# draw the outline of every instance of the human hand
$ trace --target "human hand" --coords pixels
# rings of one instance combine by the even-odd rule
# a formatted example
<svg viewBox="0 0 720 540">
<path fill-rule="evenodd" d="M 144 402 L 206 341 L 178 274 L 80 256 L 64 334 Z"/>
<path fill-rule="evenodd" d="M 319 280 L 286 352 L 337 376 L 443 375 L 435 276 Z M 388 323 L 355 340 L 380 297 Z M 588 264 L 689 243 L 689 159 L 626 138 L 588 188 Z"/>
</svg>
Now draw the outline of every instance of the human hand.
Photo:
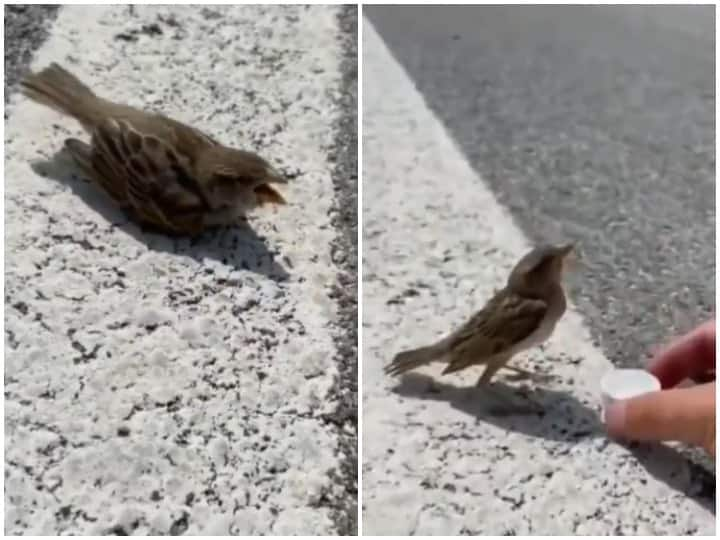
<svg viewBox="0 0 720 540">
<path fill-rule="evenodd" d="M 679 441 L 702 447 L 714 457 L 715 451 L 715 320 L 703 324 L 684 336 L 676 340 L 658 354 L 647 369 L 660 380 L 662 390 L 611 404 L 606 411 L 605 417 L 606 427 L 611 436 L 642 441 Z M 703 383 L 687 388 L 674 388 L 687 377 Z"/>
</svg>

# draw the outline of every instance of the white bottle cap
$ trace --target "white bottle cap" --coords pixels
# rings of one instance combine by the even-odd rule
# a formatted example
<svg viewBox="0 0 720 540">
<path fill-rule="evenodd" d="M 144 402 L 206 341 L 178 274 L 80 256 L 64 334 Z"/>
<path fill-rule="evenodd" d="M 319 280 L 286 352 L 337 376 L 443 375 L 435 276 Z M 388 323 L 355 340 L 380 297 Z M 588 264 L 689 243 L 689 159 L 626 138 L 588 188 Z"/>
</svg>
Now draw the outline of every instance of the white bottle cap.
<svg viewBox="0 0 720 540">
<path fill-rule="evenodd" d="M 604 423 L 605 409 L 612 403 L 619 400 L 623 400 L 635 397 L 646 393 L 660 390 L 661 386 L 659 381 L 653 374 L 641 369 L 613 369 L 604 375 L 600 383 L 601 388 L 602 408 L 601 418 Z"/>
</svg>

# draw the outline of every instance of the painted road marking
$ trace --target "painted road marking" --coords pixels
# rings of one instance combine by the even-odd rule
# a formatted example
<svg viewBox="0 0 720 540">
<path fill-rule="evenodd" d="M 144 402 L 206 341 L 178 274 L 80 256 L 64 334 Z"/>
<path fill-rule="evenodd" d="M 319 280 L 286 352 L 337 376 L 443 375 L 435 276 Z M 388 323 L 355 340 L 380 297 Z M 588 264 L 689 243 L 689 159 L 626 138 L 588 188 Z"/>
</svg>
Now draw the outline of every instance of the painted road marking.
<svg viewBox="0 0 720 540">
<path fill-rule="evenodd" d="M 330 475 L 342 459 L 334 430 L 318 417 L 336 405 L 326 397 L 337 374 L 331 328 L 337 308 L 327 295 L 336 275 L 328 247 L 335 234 L 328 216 L 334 193 L 326 149 L 333 143 L 332 120 L 338 113 L 332 95 L 342 90 L 336 7 L 264 6 L 203 7 L 177 6 L 64 6 L 31 67 L 38 69 L 58 60 L 101 95 L 130 104 L 154 108 L 206 131 L 227 143 L 257 149 L 279 166 L 304 172 L 285 192 L 291 205 L 275 212 L 258 212 L 251 221 L 256 235 L 227 231 L 194 243 L 141 233 L 92 186 L 73 178 L 67 162 L 41 165 L 38 170 L 65 181 L 41 177 L 29 164 L 60 149 L 66 136 L 86 137 L 75 123 L 16 95 L 6 126 L 6 441 L 5 521 L 7 534 L 101 534 L 113 531 L 128 534 L 334 534 L 330 505 L 336 487 Z M 283 269 L 290 274 L 286 282 L 276 280 Z"/>
</svg>

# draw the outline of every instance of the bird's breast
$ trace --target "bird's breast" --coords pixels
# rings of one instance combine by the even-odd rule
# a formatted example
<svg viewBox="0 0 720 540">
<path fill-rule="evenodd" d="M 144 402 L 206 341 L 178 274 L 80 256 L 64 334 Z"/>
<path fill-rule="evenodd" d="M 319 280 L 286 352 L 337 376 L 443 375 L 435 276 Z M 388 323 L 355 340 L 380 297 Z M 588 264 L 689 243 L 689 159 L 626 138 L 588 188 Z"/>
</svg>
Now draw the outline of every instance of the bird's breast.
<svg viewBox="0 0 720 540">
<path fill-rule="evenodd" d="M 519 352 L 538 345 L 546 341 L 552 335 L 557 323 L 564 313 L 566 309 L 566 299 L 563 291 L 560 288 L 553 296 L 549 302 L 548 309 L 538 328 L 524 340 L 515 347 L 515 352 Z"/>
</svg>

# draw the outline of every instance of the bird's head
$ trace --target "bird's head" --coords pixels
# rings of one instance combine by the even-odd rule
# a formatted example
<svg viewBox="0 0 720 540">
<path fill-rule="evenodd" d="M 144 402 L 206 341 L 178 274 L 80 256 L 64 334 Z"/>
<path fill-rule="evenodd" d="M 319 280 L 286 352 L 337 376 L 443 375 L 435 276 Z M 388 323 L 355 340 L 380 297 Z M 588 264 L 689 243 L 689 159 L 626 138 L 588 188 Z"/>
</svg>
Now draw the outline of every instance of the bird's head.
<svg viewBox="0 0 720 540">
<path fill-rule="evenodd" d="M 254 153 L 225 147 L 219 146 L 208 149 L 203 153 L 197 164 L 198 174 L 212 205 L 217 208 L 225 206 L 234 206 L 239 201 L 246 200 L 253 192 L 260 202 L 270 202 L 283 203 L 282 197 L 268 185 L 274 183 L 287 183 L 286 179 L 264 159 Z M 273 198 L 272 193 L 277 200 L 262 201 L 265 198 Z"/>
<path fill-rule="evenodd" d="M 508 280 L 508 286 L 518 291 L 539 292 L 546 290 L 548 286 L 560 283 L 564 271 L 573 260 L 571 255 L 575 249 L 575 245 L 571 243 L 560 245 L 543 245 L 535 248 L 523 257 L 516 265 L 512 271 Z"/>
</svg>

